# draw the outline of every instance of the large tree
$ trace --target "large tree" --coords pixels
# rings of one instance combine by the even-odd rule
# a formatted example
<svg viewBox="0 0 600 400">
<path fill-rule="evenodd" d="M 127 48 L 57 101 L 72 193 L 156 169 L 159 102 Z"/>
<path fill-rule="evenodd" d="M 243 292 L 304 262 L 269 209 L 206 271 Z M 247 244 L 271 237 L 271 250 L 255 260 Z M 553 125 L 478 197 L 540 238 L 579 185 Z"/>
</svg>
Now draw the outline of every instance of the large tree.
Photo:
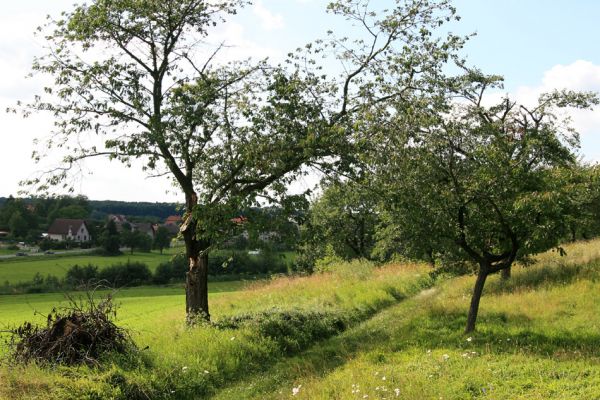
<svg viewBox="0 0 600 400">
<path fill-rule="evenodd" d="M 557 109 L 567 107 L 588 108 L 599 101 L 593 94 L 562 91 L 542 95 L 537 104 L 529 108 L 506 98 L 491 106 L 485 106 L 484 94 L 488 88 L 499 84 L 499 77 L 485 76 L 476 71 L 470 71 L 451 85 L 451 101 L 444 97 L 438 98 L 438 108 L 419 108 L 410 113 L 399 113 L 383 134 L 375 164 L 381 189 L 389 194 L 388 212 L 395 228 L 388 231 L 397 238 L 396 251 L 413 255 L 426 255 L 470 261 L 478 266 L 466 327 L 467 332 L 474 330 L 481 297 L 486 280 L 490 274 L 510 269 L 515 261 L 557 246 L 568 235 L 570 218 L 578 201 L 577 179 L 572 179 L 576 161 L 577 134 L 558 116 Z M 431 98 L 427 104 L 436 104 Z"/>
<path fill-rule="evenodd" d="M 313 164 L 327 166 L 344 147 L 356 113 L 393 100 L 415 90 L 427 90 L 435 84 L 444 63 L 464 41 L 456 36 L 433 33 L 440 26 L 454 18 L 455 11 L 446 0 L 398 0 L 385 10 L 372 10 L 366 0 L 336 1 L 327 6 L 330 12 L 340 16 L 351 24 L 349 37 L 330 36 L 291 54 L 283 65 L 271 66 L 264 62 L 218 63 L 220 46 L 205 46 L 214 27 L 245 4 L 244 0 L 95 0 L 79 6 L 48 25 L 49 53 L 34 62 L 34 72 L 50 75 L 54 80 L 41 97 L 25 107 L 27 113 L 33 110 L 48 111 L 54 115 L 56 129 L 48 145 L 62 148 L 67 154 L 62 165 L 49 174 L 27 183 L 47 188 L 64 182 L 78 162 L 89 157 L 106 156 L 128 164 L 133 159 L 141 159 L 149 173 L 170 175 L 185 197 L 185 218 L 181 228 L 189 264 L 186 287 L 186 308 L 188 316 L 202 315 L 209 319 L 207 288 L 208 251 L 229 232 L 231 218 L 261 195 L 272 199 L 285 191 L 285 186 L 302 167 Z M 320 59 L 326 54 L 341 62 L 343 73 L 330 79 L 323 72 Z"/>
</svg>

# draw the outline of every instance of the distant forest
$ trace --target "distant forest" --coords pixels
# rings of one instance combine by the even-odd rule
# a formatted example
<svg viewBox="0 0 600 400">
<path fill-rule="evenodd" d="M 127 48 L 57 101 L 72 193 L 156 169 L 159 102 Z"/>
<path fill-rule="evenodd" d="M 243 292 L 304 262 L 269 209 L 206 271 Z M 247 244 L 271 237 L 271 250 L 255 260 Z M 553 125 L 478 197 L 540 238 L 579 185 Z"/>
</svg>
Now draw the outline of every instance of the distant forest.
<svg viewBox="0 0 600 400">
<path fill-rule="evenodd" d="M 129 202 L 121 201 L 104 200 L 100 201 L 88 200 L 88 204 L 91 209 L 91 219 L 103 219 L 111 214 L 118 214 L 135 217 L 160 220 L 163 220 L 172 215 L 181 214 L 181 206 L 174 203 Z M 4 205 L 8 199 L 7 197 L 0 197 L 0 208 Z M 21 199 L 26 203 L 32 203 L 35 199 Z"/>
</svg>

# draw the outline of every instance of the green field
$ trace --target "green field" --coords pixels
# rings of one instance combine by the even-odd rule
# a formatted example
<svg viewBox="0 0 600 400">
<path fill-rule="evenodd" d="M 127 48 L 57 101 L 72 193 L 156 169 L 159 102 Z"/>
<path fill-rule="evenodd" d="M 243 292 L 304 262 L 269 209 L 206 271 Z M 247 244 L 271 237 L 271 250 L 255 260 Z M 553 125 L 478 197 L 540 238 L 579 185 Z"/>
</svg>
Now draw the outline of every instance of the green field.
<svg viewBox="0 0 600 400">
<path fill-rule="evenodd" d="M 8 281 L 14 283 L 29 281 L 38 273 L 42 274 L 43 276 L 52 275 L 59 277 L 63 277 L 68 269 L 74 265 L 83 265 L 92 264 L 100 268 L 120 263 L 124 263 L 128 261 L 136 261 L 145 263 L 153 272 L 161 262 L 168 261 L 172 256 L 171 252 L 166 252 L 162 255 L 154 251 L 151 253 L 143 253 L 135 252 L 131 254 L 128 253 L 112 257 L 106 257 L 94 255 L 67 255 L 63 256 L 57 255 L 21 257 L 7 260 L 0 260 L 0 282 Z"/>
<path fill-rule="evenodd" d="M 323 321 L 308 319 L 300 325 L 277 325 L 277 319 L 237 329 L 217 329 L 208 325 L 189 329 L 184 326 L 184 299 L 180 288 L 139 288 L 122 291 L 117 298 L 121 306 L 117 322 L 130 328 L 139 347 L 146 349 L 139 363 L 116 358 L 97 369 L 86 368 L 0 367 L 0 398 L 57 398 L 272 399 L 441 399 L 600 399 L 600 240 L 567 246 L 567 258 L 550 252 L 539 257 L 536 264 L 527 268 L 516 268 L 510 283 L 491 278 L 482 301 L 477 333 L 465 337 L 463 333 L 473 277 L 447 278 L 432 282 L 424 265 L 391 265 L 379 269 L 355 262 L 330 273 L 301 278 L 279 278 L 269 282 L 212 284 L 211 289 L 211 314 L 218 321 L 228 316 L 273 309 L 311 311 L 334 313 L 353 316 L 346 330 L 330 337 L 316 335 L 313 327 Z M 59 295 L 0 296 L 0 322 L 14 324 L 32 317 L 32 310 L 47 311 L 60 299 Z M 303 335 L 312 339 L 291 352 L 281 345 L 292 339 L 302 341 Z"/>
<path fill-rule="evenodd" d="M 18 257 L 8 259 L 0 260 L 0 285 L 6 281 L 12 284 L 29 281 L 39 272 L 42 276 L 51 275 L 61 278 L 64 277 L 68 269 L 74 265 L 86 265 L 91 264 L 101 268 L 112 265 L 129 261 L 141 262 L 146 264 L 153 273 L 159 264 L 170 260 L 173 255 L 184 252 L 183 247 L 177 247 L 164 250 L 163 255 L 156 251 L 150 253 L 136 252 L 132 254 L 128 252 L 118 256 L 110 257 L 106 257 L 95 255 L 53 255 Z M 288 264 L 292 263 L 295 257 L 295 252 L 282 252 L 281 255 L 285 259 Z M 216 250 L 213 254 L 228 253 L 227 251 Z"/>
</svg>

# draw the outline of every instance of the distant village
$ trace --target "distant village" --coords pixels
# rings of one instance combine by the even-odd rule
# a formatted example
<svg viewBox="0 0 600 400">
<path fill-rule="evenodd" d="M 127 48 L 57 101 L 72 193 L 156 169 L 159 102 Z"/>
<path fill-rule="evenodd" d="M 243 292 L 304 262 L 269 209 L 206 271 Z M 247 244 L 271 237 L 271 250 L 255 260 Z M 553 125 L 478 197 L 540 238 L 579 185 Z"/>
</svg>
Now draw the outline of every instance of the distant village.
<svg viewBox="0 0 600 400">
<path fill-rule="evenodd" d="M 59 242 L 70 241 L 80 243 L 88 242 L 94 240 L 87 223 L 84 219 L 79 219 L 57 218 L 51 224 L 47 232 L 41 235 L 45 238 Z M 127 226 L 130 231 L 143 233 L 154 239 L 159 227 L 164 227 L 173 237 L 178 234 L 180 225 L 182 220 L 181 216 L 174 215 L 167 217 L 163 224 L 159 224 L 144 222 L 129 222 L 125 215 L 108 215 L 108 221 L 114 222 L 117 228 L 118 232 L 122 232 Z M 8 232 L 3 233 L 8 234 Z"/>
</svg>

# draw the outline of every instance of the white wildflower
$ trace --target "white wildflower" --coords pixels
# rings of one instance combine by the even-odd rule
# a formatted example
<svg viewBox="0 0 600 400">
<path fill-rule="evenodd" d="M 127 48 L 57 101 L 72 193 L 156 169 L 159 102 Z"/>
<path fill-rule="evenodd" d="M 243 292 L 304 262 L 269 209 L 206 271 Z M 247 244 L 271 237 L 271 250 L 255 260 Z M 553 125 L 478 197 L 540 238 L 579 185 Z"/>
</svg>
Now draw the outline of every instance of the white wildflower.
<svg viewBox="0 0 600 400">
<path fill-rule="evenodd" d="M 386 379 L 385 375 L 384 377 L 383 375 L 382 380 L 385 381 Z"/>
<path fill-rule="evenodd" d="M 442 355 L 442 359 L 445 361 L 446 361 L 451 357 L 447 354 L 443 354 L 445 355 Z"/>
<path fill-rule="evenodd" d="M 394 390 L 396 397 L 399 397 L 400 393 L 400 389 L 399 388 L 395 388 Z"/>
<path fill-rule="evenodd" d="M 467 342 L 471 342 L 473 340 L 472 337 L 468 337 L 466 340 Z"/>
<path fill-rule="evenodd" d="M 300 392 L 300 387 L 301 389 L 302 385 L 298 385 L 298 387 L 296 387 L 292 388 L 292 395 L 295 396 Z"/>
</svg>

